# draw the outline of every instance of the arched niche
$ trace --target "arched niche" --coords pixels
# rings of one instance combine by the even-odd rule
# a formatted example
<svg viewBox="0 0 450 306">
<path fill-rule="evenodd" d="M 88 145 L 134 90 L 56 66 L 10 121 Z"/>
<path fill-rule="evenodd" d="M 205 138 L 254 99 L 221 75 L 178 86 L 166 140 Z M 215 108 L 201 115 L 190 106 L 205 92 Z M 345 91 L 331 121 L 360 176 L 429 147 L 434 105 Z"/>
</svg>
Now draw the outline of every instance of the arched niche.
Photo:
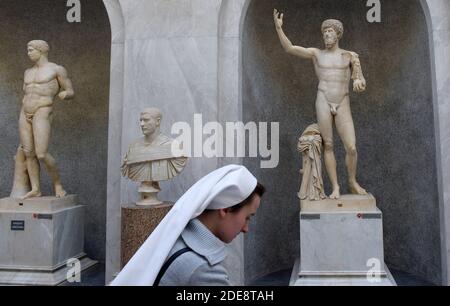
<svg viewBox="0 0 450 306">
<path fill-rule="evenodd" d="M 101 0 L 81 1 L 81 23 L 69 23 L 66 18 L 68 9 L 66 0 L 1 0 L 0 5 L 0 127 L 0 197 L 8 197 L 12 187 L 14 167 L 13 158 L 19 144 L 18 127 L 18 120 L 23 94 L 22 88 L 24 71 L 33 65 L 27 57 L 26 46 L 27 42 L 34 39 L 45 39 L 50 46 L 49 60 L 64 66 L 67 70 L 74 86 L 76 97 L 71 101 L 55 100 L 50 151 L 57 161 L 64 187 L 70 194 L 78 194 L 80 203 L 86 205 L 85 224 L 85 250 L 91 258 L 104 261 L 105 255 L 105 231 L 108 129 L 108 108 L 111 38 L 110 27 L 106 10 Z M 41 176 L 44 195 L 52 194 L 52 189 L 47 172 L 43 169 Z"/>
<path fill-rule="evenodd" d="M 345 31 L 341 46 L 359 53 L 368 85 L 368 91 L 361 95 L 351 94 L 352 111 L 356 127 L 359 153 L 359 180 L 375 197 L 384 214 L 385 258 L 390 267 L 420 276 L 438 285 L 442 280 L 440 197 L 435 129 L 435 113 L 433 101 L 433 78 L 430 57 L 430 39 L 425 15 L 420 2 L 407 0 L 383 1 L 382 24 L 369 24 L 365 19 L 367 8 L 364 1 L 305 0 L 297 1 L 268 0 L 264 1 L 247 1 L 248 10 L 242 13 L 241 32 L 241 58 L 242 70 L 241 97 L 243 121 L 280 121 L 280 165 L 275 169 L 259 169 L 259 161 L 250 159 L 243 162 L 270 188 L 264 203 L 256 217 L 258 225 L 247 238 L 245 244 L 246 278 L 250 280 L 271 272 L 291 267 L 299 250 L 298 201 L 296 194 L 300 180 L 298 172 L 302 160 L 296 150 L 297 139 L 303 130 L 316 120 L 314 106 L 317 84 L 312 63 L 286 54 L 281 47 L 273 25 L 273 7 L 285 12 L 285 32 L 295 45 L 322 47 L 320 24 L 325 18 L 336 18 L 344 21 Z M 342 190 L 347 188 L 342 145 L 336 136 L 336 149 Z"/>
</svg>

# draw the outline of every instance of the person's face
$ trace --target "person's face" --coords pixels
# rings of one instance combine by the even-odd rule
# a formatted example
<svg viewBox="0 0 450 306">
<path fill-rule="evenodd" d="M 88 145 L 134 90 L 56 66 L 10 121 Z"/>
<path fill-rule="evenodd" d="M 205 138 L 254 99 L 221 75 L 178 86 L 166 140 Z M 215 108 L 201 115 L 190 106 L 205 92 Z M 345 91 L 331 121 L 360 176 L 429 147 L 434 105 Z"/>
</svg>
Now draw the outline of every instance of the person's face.
<svg viewBox="0 0 450 306">
<path fill-rule="evenodd" d="M 40 51 L 36 49 L 31 46 L 28 46 L 27 48 L 27 52 L 29 57 L 31 61 L 36 62 L 40 59 L 41 55 L 41 53 Z"/>
<path fill-rule="evenodd" d="M 327 27 L 329 28 L 324 29 L 323 33 L 323 37 L 325 45 L 328 48 L 332 48 L 338 41 L 338 35 L 336 31 L 331 27 Z"/>
<path fill-rule="evenodd" d="M 251 201 L 238 210 L 233 212 L 228 209 L 221 210 L 223 221 L 219 238 L 225 243 L 229 243 L 241 233 L 247 233 L 249 230 L 249 222 L 251 217 L 255 215 L 260 205 L 261 196 L 257 195 L 254 195 Z"/>
<path fill-rule="evenodd" d="M 155 117 L 148 113 L 142 113 L 140 119 L 140 126 L 143 134 L 146 136 L 152 135 L 157 129 L 158 128 L 160 123 L 160 119 Z"/>
</svg>

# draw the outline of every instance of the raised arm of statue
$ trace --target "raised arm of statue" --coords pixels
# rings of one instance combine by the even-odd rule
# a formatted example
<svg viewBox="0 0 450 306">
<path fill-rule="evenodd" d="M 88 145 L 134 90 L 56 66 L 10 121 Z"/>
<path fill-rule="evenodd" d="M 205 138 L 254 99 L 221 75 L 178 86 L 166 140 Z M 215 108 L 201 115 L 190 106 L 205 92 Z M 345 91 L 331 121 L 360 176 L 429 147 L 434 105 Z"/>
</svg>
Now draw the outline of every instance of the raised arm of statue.
<svg viewBox="0 0 450 306">
<path fill-rule="evenodd" d="M 284 50 L 289 54 L 297 56 L 308 59 L 311 59 L 315 56 L 317 49 L 313 48 L 306 48 L 298 46 L 294 46 L 285 34 L 282 28 L 283 24 L 283 15 L 285 14 L 280 13 L 274 8 L 274 21 L 277 33 Z"/>
<path fill-rule="evenodd" d="M 57 78 L 61 88 L 60 94 L 59 92 L 58 97 L 63 100 L 66 99 L 70 99 L 74 97 L 74 93 L 73 86 L 71 81 L 68 77 L 68 74 L 65 68 L 61 66 L 58 66 L 56 70 L 57 74 Z"/>
</svg>

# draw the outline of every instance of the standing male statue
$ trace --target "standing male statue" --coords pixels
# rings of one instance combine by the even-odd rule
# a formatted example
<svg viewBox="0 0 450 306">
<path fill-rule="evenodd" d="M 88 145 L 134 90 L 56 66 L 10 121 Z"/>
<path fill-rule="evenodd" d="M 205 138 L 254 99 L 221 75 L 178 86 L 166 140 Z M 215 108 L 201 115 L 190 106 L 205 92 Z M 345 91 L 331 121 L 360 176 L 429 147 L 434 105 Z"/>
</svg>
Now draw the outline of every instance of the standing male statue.
<svg viewBox="0 0 450 306">
<path fill-rule="evenodd" d="M 12 196 L 17 195 L 17 190 L 22 191 L 30 187 L 32 189 L 24 195 L 20 195 L 23 199 L 41 196 L 40 179 L 40 169 L 39 162 L 44 163 L 52 180 L 56 197 L 64 197 L 66 193 L 61 184 L 60 178 L 54 158 L 49 154 L 48 150 L 51 128 L 51 122 L 54 99 L 56 95 L 62 100 L 74 98 L 74 93 L 70 79 L 68 78 L 66 69 L 63 67 L 48 61 L 48 57 L 49 47 L 46 41 L 38 40 L 34 40 L 29 42 L 27 46 L 28 56 L 35 65 L 31 68 L 25 71 L 23 88 L 25 93 L 19 120 L 20 148 L 16 157 L 16 169 Z M 23 186 L 29 184 L 28 187 Z"/>
<path fill-rule="evenodd" d="M 362 73 L 358 54 L 348 51 L 339 48 L 339 41 L 344 33 L 343 25 L 340 21 L 332 19 L 323 21 L 322 30 L 325 46 L 324 50 L 294 46 L 284 33 L 282 28 L 284 16 L 274 9 L 274 21 L 279 38 L 285 51 L 290 54 L 313 61 L 319 84 L 316 102 L 316 111 L 319 128 L 324 142 L 324 160 L 327 172 L 332 185 L 333 191 L 329 198 L 334 199 L 340 198 L 340 187 L 338 183 L 333 140 L 333 122 L 335 122 L 337 131 L 343 142 L 346 152 L 346 162 L 350 191 L 354 194 L 366 195 L 367 193 L 358 183 L 356 179 L 357 165 L 357 156 L 355 131 L 351 113 L 349 95 L 349 81 L 353 78 L 353 91 L 362 93 L 366 88 L 366 82 Z"/>
</svg>

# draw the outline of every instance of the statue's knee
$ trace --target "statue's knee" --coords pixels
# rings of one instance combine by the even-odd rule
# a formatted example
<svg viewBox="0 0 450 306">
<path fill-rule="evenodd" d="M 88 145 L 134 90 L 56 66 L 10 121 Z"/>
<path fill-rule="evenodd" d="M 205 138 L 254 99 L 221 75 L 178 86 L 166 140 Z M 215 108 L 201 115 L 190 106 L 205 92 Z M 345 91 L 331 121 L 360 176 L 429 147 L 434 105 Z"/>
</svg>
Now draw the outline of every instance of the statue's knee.
<svg viewBox="0 0 450 306">
<path fill-rule="evenodd" d="M 25 148 L 22 148 L 22 151 L 26 158 L 32 158 L 36 157 L 36 153 L 32 150 L 29 150 Z"/>
<path fill-rule="evenodd" d="M 355 145 L 350 145 L 352 146 L 347 147 L 347 154 L 351 155 L 352 156 L 356 156 L 357 154 L 357 150 Z"/>
<path fill-rule="evenodd" d="M 37 153 L 37 158 L 41 161 L 45 159 L 46 157 L 46 153 Z"/>
<path fill-rule="evenodd" d="M 327 151 L 333 151 L 334 149 L 334 145 L 333 141 L 324 141 L 324 150 Z"/>
</svg>

